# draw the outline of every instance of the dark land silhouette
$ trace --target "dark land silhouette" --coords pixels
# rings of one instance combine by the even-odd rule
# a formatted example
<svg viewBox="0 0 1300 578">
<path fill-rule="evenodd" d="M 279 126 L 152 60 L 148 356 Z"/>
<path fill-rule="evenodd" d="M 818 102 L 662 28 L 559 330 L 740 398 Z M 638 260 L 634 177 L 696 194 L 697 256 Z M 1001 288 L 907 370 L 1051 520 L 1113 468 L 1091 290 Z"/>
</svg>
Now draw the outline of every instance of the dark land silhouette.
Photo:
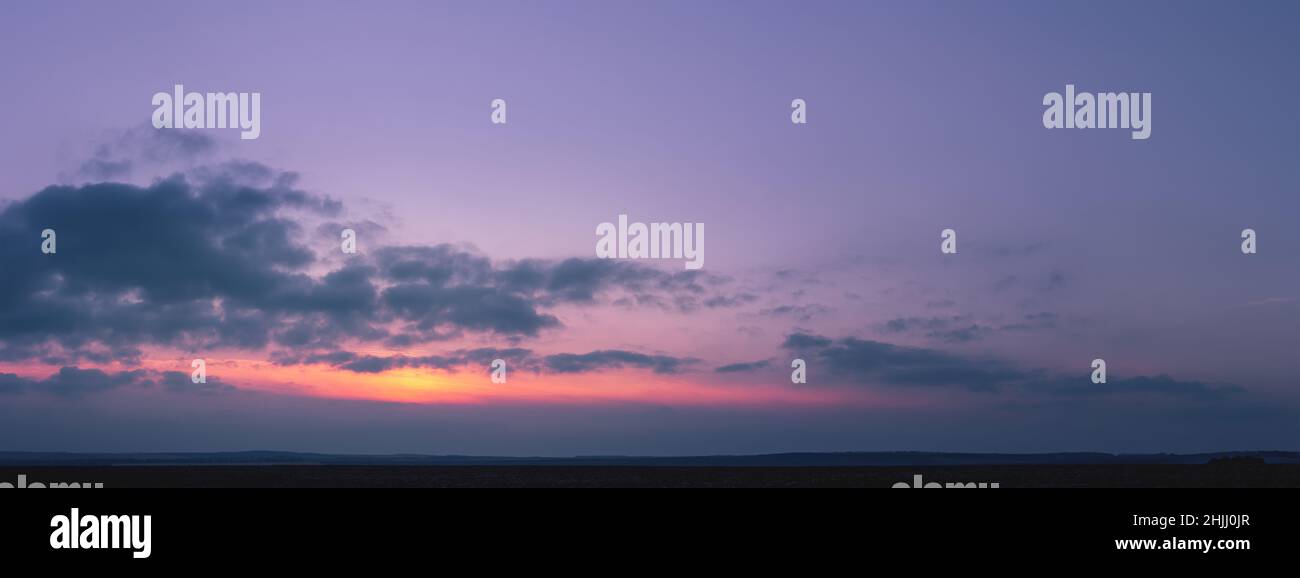
<svg viewBox="0 0 1300 578">
<path fill-rule="evenodd" d="M 102 483 L 106 488 L 229 487 L 802 487 L 889 488 L 900 482 L 912 484 L 918 474 L 927 483 L 996 483 L 1002 488 L 1084 487 L 1206 488 L 1213 487 L 1300 487 L 1300 451 L 1195 454 L 1114 454 L 1090 453 L 1008 454 L 962 454 L 907 452 L 800 453 L 739 456 L 654 457 L 596 456 L 558 458 L 396 455 L 347 455 L 274 452 L 106 454 L 0 452 L 0 483 L 17 484 L 20 474 L 30 483 Z"/>
</svg>

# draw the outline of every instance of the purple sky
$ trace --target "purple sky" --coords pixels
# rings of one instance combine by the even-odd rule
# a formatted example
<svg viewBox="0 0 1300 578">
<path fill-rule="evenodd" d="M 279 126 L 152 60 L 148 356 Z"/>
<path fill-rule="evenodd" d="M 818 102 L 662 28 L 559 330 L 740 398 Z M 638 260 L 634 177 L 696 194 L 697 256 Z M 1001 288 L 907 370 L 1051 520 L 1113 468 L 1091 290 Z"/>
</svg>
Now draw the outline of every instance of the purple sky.
<svg viewBox="0 0 1300 578">
<path fill-rule="evenodd" d="M 88 450 L 278 449 L 332 451 L 531 454 L 622 453 L 666 454 L 869 449 L 980 451 L 1297 449 L 1300 432 L 1300 108 L 1300 4 L 1293 2 L 460 2 L 226 2 L 215 4 L 24 2 L 1 4 L 0 109 L 7 113 L 0 145 L 0 199 L 17 219 L 25 202 L 50 185 L 92 185 L 111 180 L 146 187 L 175 170 L 189 175 L 237 158 L 300 174 L 296 189 L 341 201 L 345 222 L 373 221 L 386 231 L 363 234 L 363 247 L 457 245 L 505 269 L 523 259 L 592 259 L 595 225 L 627 213 L 633 220 L 705 222 L 709 295 L 742 300 L 733 306 L 632 306 L 611 294 L 580 302 L 536 301 L 559 325 L 533 334 L 467 330 L 449 342 L 425 342 L 425 354 L 475 347 L 524 347 L 542 355 L 616 350 L 693 361 L 681 375 L 610 367 L 619 396 L 570 397 L 565 375 L 545 375 L 543 397 L 469 403 L 395 403 L 386 395 L 301 395 L 228 378 L 236 393 L 190 398 L 120 388 L 91 395 L 0 394 L 0 427 L 5 449 Z M 191 90 L 262 93 L 261 137 L 241 142 L 236 131 L 201 131 L 215 144 L 194 155 L 151 156 L 150 97 L 178 83 Z M 1127 130 L 1045 130 L 1042 97 L 1069 83 L 1089 92 L 1150 91 L 1154 107 L 1151 139 L 1131 140 Z M 861 343 L 908 348 L 956 375 L 915 385 Z M 132 364 L 51 363 L 13 354 L 0 367 L 30 390 L 57 383 L 38 379 L 67 366 L 131 372 Z M 791 335 L 823 336 L 836 344 L 816 351 L 805 389 L 787 383 Z M 192 355 L 193 341 L 155 335 L 137 344 L 153 362 Z M 1105 357 L 1113 388 L 1067 394 L 1040 388 L 1088 386 L 1089 362 Z M 53 339 L 62 351 L 89 346 L 60 333 L 0 333 L 7 347 Z M 197 345 L 209 357 L 270 360 L 275 348 Z M 132 162 L 129 173 L 91 174 L 83 162 L 102 151 Z M 341 349 L 372 354 L 408 353 L 388 343 L 352 341 Z M 820 403 L 781 408 L 781 400 L 812 389 L 831 391 Z M 980 392 L 988 363 L 1018 376 Z M 509 124 L 491 125 L 489 103 L 497 97 L 509 101 Z M 939 254 L 940 230 L 958 230 L 959 254 Z M 767 371 L 716 372 L 716 366 L 767 360 Z M 808 101 L 808 125 L 790 124 L 792 98 Z M 1243 228 L 1259 232 L 1259 254 L 1240 253 Z M 311 271 L 317 277 L 340 264 L 323 257 Z M 661 387 L 667 392 L 639 394 L 638 380 Z M 644 266 L 664 274 L 682 271 L 674 264 Z M 0 298 L 0 324 L 14 322 Z"/>
</svg>

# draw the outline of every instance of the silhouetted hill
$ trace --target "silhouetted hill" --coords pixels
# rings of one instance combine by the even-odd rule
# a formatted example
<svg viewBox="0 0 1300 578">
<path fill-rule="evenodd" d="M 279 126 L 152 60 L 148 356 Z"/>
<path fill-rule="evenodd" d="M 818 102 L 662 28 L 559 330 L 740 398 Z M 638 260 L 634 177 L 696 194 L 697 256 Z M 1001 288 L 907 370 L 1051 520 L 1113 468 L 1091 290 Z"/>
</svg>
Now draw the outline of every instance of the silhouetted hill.
<svg viewBox="0 0 1300 578">
<path fill-rule="evenodd" d="M 1213 460 L 1260 461 L 1271 464 L 1300 464 L 1300 452 L 1280 451 L 1243 451 L 1191 454 L 1046 453 L 1030 454 L 899 452 L 785 453 L 779 454 L 664 457 L 613 456 L 521 457 L 395 454 L 391 455 L 358 455 L 263 451 L 206 453 L 70 453 L 48 452 L 0 452 L 0 465 L 67 466 L 280 465 L 457 466 L 603 466 L 718 467 L 825 467 L 1019 465 L 1177 465 L 1206 464 Z"/>
</svg>

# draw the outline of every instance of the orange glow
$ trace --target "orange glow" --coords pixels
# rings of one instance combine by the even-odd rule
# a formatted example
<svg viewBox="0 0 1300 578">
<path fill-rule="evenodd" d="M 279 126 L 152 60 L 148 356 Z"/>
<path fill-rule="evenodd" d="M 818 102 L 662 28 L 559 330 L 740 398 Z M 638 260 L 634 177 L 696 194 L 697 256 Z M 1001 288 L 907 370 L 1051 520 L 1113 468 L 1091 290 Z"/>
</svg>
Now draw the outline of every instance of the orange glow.
<svg viewBox="0 0 1300 578">
<path fill-rule="evenodd" d="M 261 359 L 208 358 L 206 368 L 209 383 L 220 382 L 245 390 L 325 398 L 437 404 L 546 403 L 574 405 L 590 404 L 649 403 L 682 406 L 858 405 L 879 407 L 912 405 L 918 402 L 897 396 L 887 396 L 859 388 L 823 388 L 782 383 L 780 372 L 741 382 L 712 383 L 713 374 L 704 370 L 666 376 L 643 370 L 614 370 L 582 374 L 538 374 L 519 370 L 508 373 L 508 383 L 493 384 L 486 367 L 479 371 L 442 371 L 419 368 L 402 368 L 379 373 L 358 373 L 326 365 L 279 366 Z M 162 356 L 145 360 L 139 367 L 114 364 L 94 367 L 109 373 L 142 369 L 158 372 L 179 372 L 190 376 L 190 358 Z M 0 365 L 0 373 L 14 373 L 26 378 L 43 379 L 58 371 L 57 367 L 32 364 Z"/>
</svg>

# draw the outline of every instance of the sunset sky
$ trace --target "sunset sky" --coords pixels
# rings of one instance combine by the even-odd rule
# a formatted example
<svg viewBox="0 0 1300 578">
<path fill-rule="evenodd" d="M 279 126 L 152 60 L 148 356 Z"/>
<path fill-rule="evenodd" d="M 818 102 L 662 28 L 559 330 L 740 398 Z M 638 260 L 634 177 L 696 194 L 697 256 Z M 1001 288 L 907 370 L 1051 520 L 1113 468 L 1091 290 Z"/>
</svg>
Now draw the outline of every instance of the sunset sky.
<svg viewBox="0 0 1300 578">
<path fill-rule="evenodd" d="M 1298 2 L 981 2 L 551 1 L 539 2 L 6 2 L 0 5 L 0 110 L 6 113 L 0 146 L 0 451 L 203 451 L 260 449 L 332 452 L 528 455 L 630 454 L 669 455 L 859 450 L 1180 452 L 1300 448 L 1300 45 Z M 634 221 L 705 223 L 706 266 L 688 272 L 681 261 L 597 260 L 595 227 L 622 214 Z M 1150 92 L 1153 100 L 1152 137 L 1134 141 L 1127 130 L 1049 130 L 1042 127 L 1043 96 L 1069 84 L 1090 92 Z M 151 96 L 179 84 L 192 91 L 261 93 L 261 135 L 254 141 L 230 129 L 154 129 Z M 940 230 L 958 231 L 958 254 L 940 254 Z M 498 357 L 508 362 L 508 383 L 492 383 L 488 364 Z M 1258 231 L 1258 254 L 1241 254 L 1241 230 Z M 791 124 L 790 101 L 808 102 L 808 124 Z M 790 383 L 794 358 L 808 361 L 808 384 Z M 358 231 L 358 254 L 341 253 L 343 228 Z M 41 254 L 41 230 L 57 231 L 57 254 Z M 492 124 L 490 102 L 507 100 L 508 123 Z M 1095 358 L 1107 360 L 1107 384 L 1089 380 Z M 189 380 L 196 357 L 207 362 L 207 384 Z"/>
</svg>

